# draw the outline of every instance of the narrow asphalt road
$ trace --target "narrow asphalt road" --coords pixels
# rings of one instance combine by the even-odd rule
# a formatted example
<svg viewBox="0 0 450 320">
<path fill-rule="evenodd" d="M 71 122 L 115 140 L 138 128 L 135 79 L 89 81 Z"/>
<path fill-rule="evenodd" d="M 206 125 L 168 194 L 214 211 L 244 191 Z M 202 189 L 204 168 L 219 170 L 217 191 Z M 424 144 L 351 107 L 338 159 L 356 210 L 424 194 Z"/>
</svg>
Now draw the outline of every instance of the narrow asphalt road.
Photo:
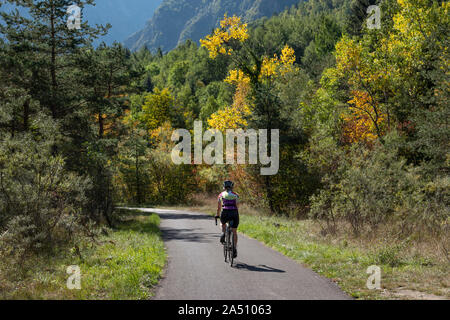
<svg viewBox="0 0 450 320">
<path fill-rule="evenodd" d="M 161 218 L 161 227 L 163 239 L 168 252 L 168 264 L 163 278 L 157 288 L 155 299 L 160 300 L 173 300 L 177 299 L 196 300 L 217 300 L 221 299 L 240 300 L 275 300 L 292 299 L 296 300 L 327 299 L 351 299 L 343 292 L 331 281 L 320 276 L 289 258 L 269 248 L 255 240 L 239 234 L 238 247 L 238 256 L 233 267 L 224 262 L 222 246 L 219 242 L 220 234 L 220 227 L 215 225 L 214 218 L 208 215 L 194 212 L 172 210 L 144 208 L 140 211 L 157 213 Z"/>
</svg>

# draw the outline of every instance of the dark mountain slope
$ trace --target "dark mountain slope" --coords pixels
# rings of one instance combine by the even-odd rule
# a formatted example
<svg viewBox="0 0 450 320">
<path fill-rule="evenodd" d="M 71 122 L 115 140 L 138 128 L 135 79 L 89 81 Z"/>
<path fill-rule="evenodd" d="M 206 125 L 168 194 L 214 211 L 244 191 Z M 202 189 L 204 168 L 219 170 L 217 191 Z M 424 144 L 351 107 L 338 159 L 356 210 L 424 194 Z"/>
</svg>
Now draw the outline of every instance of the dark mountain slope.
<svg viewBox="0 0 450 320">
<path fill-rule="evenodd" d="M 144 29 L 132 35 L 125 41 L 125 45 L 134 50 L 146 45 L 150 50 L 156 50 L 159 46 L 165 51 L 169 51 L 181 43 L 188 39 L 196 41 L 208 34 L 215 27 L 222 18 L 224 14 L 242 16 L 248 22 L 266 16 L 271 16 L 282 11 L 286 8 L 296 4 L 300 1 L 298 0 L 280 0 L 276 1 L 272 0 L 164 0 L 160 7 L 157 9 L 152 19 L 148 21 Z"/>
</svg>

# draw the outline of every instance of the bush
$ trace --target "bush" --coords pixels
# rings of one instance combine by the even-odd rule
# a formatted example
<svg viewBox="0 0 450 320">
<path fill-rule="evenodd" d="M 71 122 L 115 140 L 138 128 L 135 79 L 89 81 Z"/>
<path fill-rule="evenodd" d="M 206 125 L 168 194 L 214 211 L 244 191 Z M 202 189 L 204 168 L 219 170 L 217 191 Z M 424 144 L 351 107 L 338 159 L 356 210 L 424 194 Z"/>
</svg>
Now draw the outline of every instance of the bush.
<svg viewBox="0 0 450 320">
<path fill-rule="evenodd" d="M 13 136 L 5 133 L 1 133 L 0 147 L 0 254 L 19 258 L 23 258 L 29 253 L 71 242 L 80 229 L 83 216 L 83 207 L 86 202 L 85 191 L 90 188 L 90 181 L 74 174 L 64 169 L 64 160 L 59 156 L 54 156 L 52 151 L 55 139 L 54 123 L 42 116 L 39 120 L 40 128 L 34 123 L 32 133 L 18 133 Z"/>
<path fill-rule="evenodd" d="M 450 232 L 450 178 L 446 176 L 435 178 L 429 181 L 425 180 L 417 182 L 419 186 L 412 192 L 403 194 L 402 197 L 403 198 L 402 205 L 398 210 L 397 214 L 400 219 L 403 234 L 409 234 L 416 230 L 420 230 L 424 232 L 418 233 L 419 238 L 423 238 L 427 236 L 431 236 L 436 239 L 443 239 L 440 243 L 441 248 L 448 258 L 449 250 L 449 240 L 448 235 Z M 418 180 L 422 177 L 417 175 L 416 177 Z"/>
<path fill-rule="evenodd" d="M 380 225 L 392 222 L 392 227 L 399 229 L 404 236 L 408 236 L 413 232 L 419 232 L 426 228 L 427 232 L 439 237 L 448 232 L 449 224 L 449 178 L 445 176 L 432 179 L 421 173 L 420 168 L 408 166 L 405 160 L 398 157 L 399 136 L 391 135 L 386 138 L 386 145 L 378 145 L 372 150 L 359 146 L 352 147 L 346 161 L 342 161 L 335 177 L 324 177 L 329 181 L 321 191 L 311 198 L 311 217 L 329 222 L 339 219 L 349 222 L 356 236 L 368 227 L 371 231 L 376 231 Z"/>
<path fill-rule="evenodd" d="M 401 266 L 403 262 L 401 258 L 400 257 L 400 253 L 402 249 L 403 248 L 399 245 L 395 246 L 388 246 L 377 250 L 373 257 L 374 262 L 375 264 L 388 265 L 391 267 L 396 267 Z"/>
</svg>

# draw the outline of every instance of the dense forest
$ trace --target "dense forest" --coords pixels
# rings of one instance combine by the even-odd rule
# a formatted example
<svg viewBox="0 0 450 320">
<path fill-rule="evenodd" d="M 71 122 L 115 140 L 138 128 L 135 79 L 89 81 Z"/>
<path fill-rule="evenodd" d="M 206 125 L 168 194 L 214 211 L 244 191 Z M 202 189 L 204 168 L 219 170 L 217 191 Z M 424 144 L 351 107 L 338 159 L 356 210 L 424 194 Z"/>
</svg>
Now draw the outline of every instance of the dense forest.
<svg viewBox="0 0 450 320">
<path fill-rule="evenodd" d="M 119 44 L 92 47 L 92 41 L 106 32 L 102 26 L 90 27 L 84 21 L 80 30 L 66 28 L 66 9 L 73 1 L 54 0 L 50 1 L 7 1 L 29 8 L 30 18 L 2 12 L 0 47 L 0 256 L 22 261 L 29 255 L 76 243 L 82 237 L 95 238 L 103 225 L 113 226 L 116 218 L 113 209 L 118 204 L 154 205 L 184 203 L 192 204 L 194 194 L 218 193 L 225 178 L 232 179 L 243 201 L 248 205 L 271 214 L 320 221 L 325 233 L 346 232 L 353 234 L 388 232 L 400 239 L 437 240 L 438 248 L 448 260 L 449 240 L 449 83 L 449 2 L 432 0 L 309 0 L 277 15 L 247 24 L 238 17 L 225 15 L 220 26 L 198 43 L 188 40 L 168 53 L 143 47 L 133 53 Z M 280 129 L 280 167 L 277 175 L 261 176 L 260 165 L 175 165 L 171 159 L 173 129 L 181 128 L 191 130 L 196 119 L 203 121 L 203 129 Z M 379 3 L 382 13 L 381 29 L 368 29 L 366 7 Z M 94 1 L 79 1 L 86 6 Z"/>
</svg>

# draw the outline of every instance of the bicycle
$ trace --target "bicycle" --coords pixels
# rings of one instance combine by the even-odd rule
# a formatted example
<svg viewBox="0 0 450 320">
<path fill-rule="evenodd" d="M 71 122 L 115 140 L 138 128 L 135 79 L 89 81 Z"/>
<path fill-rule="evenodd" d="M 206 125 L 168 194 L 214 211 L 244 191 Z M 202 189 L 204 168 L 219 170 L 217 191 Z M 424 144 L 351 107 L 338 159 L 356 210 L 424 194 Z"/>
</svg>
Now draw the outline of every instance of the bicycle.
<svg viewBox="0 0 450 320">
<path fill-rule="evenodd" d="M 235 250 L 235 243 L 230 224 L 228 221 L 226 224 L 225 239 L 223 246 L 224 253 L 225 263 L 229 261 L 232 268 L 234 260 L 234 256 L 233 254 Z M 217 226 L 217 221 L 218 217 L 215 217 L 215 222 Z M 228 257 L 228 261 L 227 261 L 227 257 Z"/>
</svg>

